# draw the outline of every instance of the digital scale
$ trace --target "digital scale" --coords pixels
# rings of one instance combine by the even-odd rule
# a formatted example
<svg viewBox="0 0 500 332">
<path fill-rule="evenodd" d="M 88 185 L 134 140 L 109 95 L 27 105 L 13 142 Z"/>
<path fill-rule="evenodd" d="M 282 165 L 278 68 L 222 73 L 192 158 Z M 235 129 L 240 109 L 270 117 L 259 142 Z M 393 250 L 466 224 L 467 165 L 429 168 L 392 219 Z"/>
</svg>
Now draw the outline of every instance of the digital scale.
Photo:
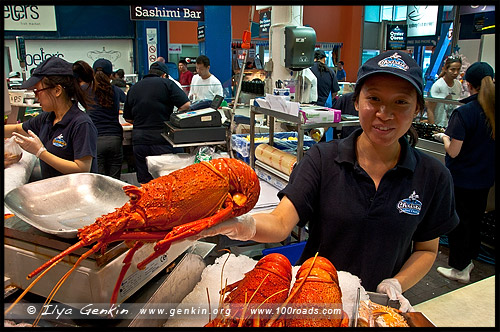
<svg viewBox="0 0 500 332">
<path fill-rule="evenodd" d="M 9 278 L 12 285 L 25 290 L 36 277 L 31 280 L 26 279 L 27 275 L 47 261 L 77 241 L 77 239 L 66 239 L 39 231 L 15 216 L 4 220 L 4 278 Z M 109 303 L 125 257 L 129 249 L 124 242 L 117 242 L 109 245 L 104 254 L 97 252 L 82 261 L 65 282 L 54 297 L 54 301 L 66 304 L 78 308 L 90 303 Z M 136 265 L 151 254 L 154 250 L 154 243 L 147 243 L 136 252 L 133 258 L 132 263 L 121 285 L 117 303 L 125 301 L 188 249 L 192 245 L 192 241 L 175 242 L 166 253 L 149 263 L 144 270 L 138 270 Z M 69 271 L 81 254 L 91 248 L 90 246 L 78 250 L 74 253 L 66 257 L 45 274 L 30 291 L 35 294 L 47 297 L 60 278 Z"/>
<path fill-rule="evenodd" d="M 222 96 L 216 95 L 212 101 L 209 107 L 197 109 L 192 108 L 188 111 L 184 112 L 175 113 L 170 116 L 170 121 L 166 121 L 163 134 L 172 142 L 176 144 L 219 141 L 226 141 L 227 127 L 222 125 L 222 117 L 218 110 L 223 100 Z"/>
</svg>

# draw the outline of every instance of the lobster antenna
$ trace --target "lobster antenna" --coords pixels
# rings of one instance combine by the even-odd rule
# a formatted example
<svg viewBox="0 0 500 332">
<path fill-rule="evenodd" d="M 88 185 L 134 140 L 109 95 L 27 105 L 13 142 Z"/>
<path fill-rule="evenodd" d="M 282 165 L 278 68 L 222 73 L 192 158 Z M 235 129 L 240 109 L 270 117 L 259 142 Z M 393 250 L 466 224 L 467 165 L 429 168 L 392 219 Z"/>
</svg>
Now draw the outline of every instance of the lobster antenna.
<svg viewBox="0 0 500 332">
<path fill-rule="evenodd" d="M 317 257 L 319 253 L 318 251 L 315 255 L 310 268 L 309 268 L 307 273 L 297 288 L 293 291 L 279 308 L 278 312 L 275 314 L 273 316 L 268 322 L 265 327 L 270 327 L 277 319 L 281 315 L 280 313 L 282 308 L 286 306 L 293 298 L 297 293 L 303 285 L 309 276 L 314 266 Z"/>
<path fill-rule="evenodd" d="M 243 308 L 242 315 L 242 316 L 238 325 L 238 327 L 241 327 L 243 324 L 245 320 L 245 318 L 244 318 L 248 307 L 251 301 L 262 285 L 266 279 L 266 278 L 271 274 L 267 273 L 258 286 L 255 290 L 249 300 L 247 302 L 246 299 L 247 293 L 245 293 L 245 304 Z"/>
<path fill-rule="evenodd" d="M 51 291 L 48 296 L 43 306 L 44 307 L 49 304 L 55 296 L 58 291 L 63 284 L 72 273 L 79 265 L 82 261 L 92 254 L 100 249 L 103 244 L 102 242 L 98 242 L 94 247 L 83 254 L 75 263 L 70 270 L 65 273 Z M 40 310 L 33 324 L 33 328 L 37 325 L 40 319 L 43 312 L 44 311 Z"/>
<path fill-rule="evenodd" d="M 209 316 L 209 322 L 212 321 L 211 316 L 211 305 L 209 291 L 208 287 L 206 287 L 206 290 L 208 302 Z"/>
<path fill-rule="evenodd" d="M 71 246 L 67 249 L 55 256 L 51 259 L 36 269 L 28 275 L 27 279 L 31 279 L 31 278 L 47 268 L 48 266 L 52 266 L 54 262 L 58 262 L 63 258 L 78 249 L 84 246 L 84 241 L 80 241 L 75 244 Z"/>
<path fill-rule="evenodd" d="M 29 292 L 31 288 L 33 288 L 38 281 L 54 266 L 59 263 L 62 258 L 60 258 L 60 259 L 52 263 L 53 264 L 46 269 L 35 279 L 31 282 L 31 283 L 21 294 L 6 310 L 3 314 L 7 314 L 23 297 Z"/>
<path fill-rule="evenodd" d="M 267 273 L 262 280 L 248 300 L 248 303 L 246 299 L 247 294 L 245 292 L 245 304 L 243 307 L 242 316 L 239 323 L 238 322 L 238 327 L 242 327 L 245 320 L 245 315 L 247 311 L 248 307 L 252 301 L 253 298 L 257 293 L 262 285 L 269 275 L 269 273 Z"/>
</svg>

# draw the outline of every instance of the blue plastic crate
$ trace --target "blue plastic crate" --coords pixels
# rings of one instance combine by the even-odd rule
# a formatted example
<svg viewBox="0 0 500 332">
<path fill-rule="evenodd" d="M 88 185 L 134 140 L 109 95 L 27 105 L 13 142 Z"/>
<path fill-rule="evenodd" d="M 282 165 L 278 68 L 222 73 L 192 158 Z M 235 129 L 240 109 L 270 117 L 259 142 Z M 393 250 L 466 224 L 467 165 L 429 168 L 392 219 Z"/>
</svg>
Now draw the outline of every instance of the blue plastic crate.
<svg viewBox="0 0 500 332">
<path fill-rule="evenodd" d="M 301 241 L 303 242 L 293 243 L 285 246 L 263 249 L 262 252 L 264 256 L 273 253 L 279 253 L 283 255 L 289 259 L 290 263 L 294 266 L 300 258 L 303 251 L 306 243 L 308 242 L 306 241 Z"/>
<path fill-rule="evenodd" d="M 297 147 L 297 140 L 291 140 L 283 141 L 280 139 L 288 139 L 289 137 L 293 137 L 298 138 L 298 132 L 280 132 L 274 134 L 274 147 L 287 152 L 296 151 Z M 238 153 L 244 158 L 249 157 L 250 143 L 245 138 L 250 135 L 246 134 L 233 134 L 231 137 L 231 141 L 232 149 Z M 316 143 L 312 138 L 308 136 L 304 136 L 304 150 L 309 148 Z M 257 133 L 254 137 L 267 137 L 270 135 L 267 133 Z M 255 142 L 255 148 L 259 145 L 265 143 L 269 143 L 264 141 L 265 142 Z"/>
</svg>

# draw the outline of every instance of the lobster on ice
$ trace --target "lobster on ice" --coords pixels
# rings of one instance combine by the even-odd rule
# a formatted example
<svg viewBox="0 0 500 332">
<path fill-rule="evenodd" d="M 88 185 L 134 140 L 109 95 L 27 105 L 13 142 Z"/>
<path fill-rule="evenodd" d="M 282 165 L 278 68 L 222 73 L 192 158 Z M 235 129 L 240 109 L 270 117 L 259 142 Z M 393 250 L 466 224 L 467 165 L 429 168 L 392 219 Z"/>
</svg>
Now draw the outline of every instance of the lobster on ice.
<svg viewBox="0 0 500 332">
<path fill-rule="evenodd" d="M 348 315 L 342 310 L 342 295 L 336 269 L 328 259 L 317 255 L 305 261 L 299 269 L 297 273 L 295 282 L 291 288 L 291 265 L 287 258 L 281 254 L 273 253 L 262 258 L 256 265 L 254 269 L 246 273 L 243 279 L 222 289 L 221 294 L 229 293 L 222 302 L 223 309 L 231 308 L 232 316 L 224 317 L 220 314 L 208 323 L 206 327 L 299 327 L 347 327 L 349 323 Z M 263 317 L 253 313 L 251 309 L 257 309 L 266 304 L 272 308 L 273 315 L 269 317 Z M 304 309 L 317 311 L 317 315 L 303 314 Z M 333 314 L 323 314 L 320 310 L 326 309 Z"/>
<path fill-rule="evenodd" d="M 27 276 L 31 278 L 43 271 L 41 275 L 35 279 L 11 306 L 7 309 L 6 314 L 29 291 L 43 275 L 65 257 L 79 248 L 93 244 L 95 245 L 80 257 L 73 267 L 59 280 L 46 301 L 51 301 L 57 290 L 78 265 L 82 261 L 93 253 L 103 249 L 111 242 L 128 240 L 136 241 L 125 257 L 110 303 L 116 303 L 120 286 L 131 263 L 134 253 L 146 242 L 156 242 L 153 253 L 136 266 L 140 269 L 144 269 L 146 265 L 166 252 L 174 241 L 181 240 L 197 234 L 203 230 L 230 218 L 239 216 L 250 211 L 258 201 L 260 190 L 259 180 L 252 168 L 243 162 L 233 158 L 221 158 L 188 166 L 153 180 L 139 187 L 129 185 L 123 187 L 124 192 L 130 197 L 129 201 L 115 211 L 100 217 L 91 225 L 79 229 L 78 234 L 79 241 L 48 261 Z"/>
<path fill-rule="evenodd" d="M 207 327 L 256 327 L 263 326 L 267 323 L 268 319 L 262 318 L 252 314 L 252 310 L 264 305 L 279 305 L 287 298 L 290 288 L 292 277 L 292 268 L 290 262 L 284 255 L 277 253 L 272 253 L 261 258 L 253 269 L 246 273 L 243 279 L 226 286 L 221 291 L 221 297 L 228 293 L 224 299 L 220 299 L 218 312 L 221 313 L 225 309 L 229 309 L 231 316 L 223 316 L 220 314 L 214 319 L 204 326 Z"/>
</svg>

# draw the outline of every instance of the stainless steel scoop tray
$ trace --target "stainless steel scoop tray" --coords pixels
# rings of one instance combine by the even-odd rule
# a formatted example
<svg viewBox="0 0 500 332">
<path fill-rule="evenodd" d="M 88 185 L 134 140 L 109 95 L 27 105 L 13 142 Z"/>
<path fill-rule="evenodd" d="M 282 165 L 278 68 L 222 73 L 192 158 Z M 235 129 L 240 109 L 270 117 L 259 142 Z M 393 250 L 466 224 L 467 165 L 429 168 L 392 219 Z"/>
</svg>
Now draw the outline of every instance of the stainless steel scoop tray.
<svg viewBox="0 0 500 332">
<path fill-rule="evenodd" d="M 117 208 L 122 206 L 129 199 L 122 189 L 127 183 L 104 175 L 89 173 L 77 173 L 50 178 L 26 184 L 11 191 L 4 198 L 5 206 L 21 219 L 41 231 L 66 238 L 76 237 L 79 228 L 92 224 L 98 216 L 112 212 Z"/>
</svg>

